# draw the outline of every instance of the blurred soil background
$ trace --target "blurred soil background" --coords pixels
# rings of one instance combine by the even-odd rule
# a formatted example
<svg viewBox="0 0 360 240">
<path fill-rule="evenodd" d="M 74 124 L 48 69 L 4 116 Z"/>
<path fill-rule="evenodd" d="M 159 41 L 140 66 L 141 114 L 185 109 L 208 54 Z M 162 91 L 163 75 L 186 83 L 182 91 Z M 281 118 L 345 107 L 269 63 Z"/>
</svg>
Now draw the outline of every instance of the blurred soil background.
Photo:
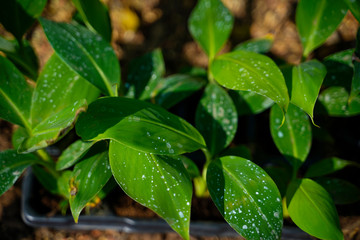
<svg viewBox="0 0 360 240">
<path fill-rule="evenodd" d="M 192 39 L 187 28 L 187 21 L 191 11 L 196 4 L 196 0 L 102 0 L 109 8 L 113 31 L 111 43 L 119 59 L 122 70 L 122 79 L 126 79 L 126 69 L 131 60 L 157 48 L 161 48 L 165 61 L 167 74 L 172 74 L 187 66 L 194 66 L 207 67 L 207 56 Z M 296 31 L 295 18 L 296 0 L 223 0 L 224 4 L 228 7 L 235 17 L 235 25 L 230 39 L 222 51 L 228 51 L 241 42 L 253 38 L 263 37 L 270 34 L 274 37 L 274 43 L 270 55 L 293 64 L 299 63 L 301 58 L 301 46 L 299 37 Z M 99 240 L 108 239 L 149 239 L 160 240 L 181 239 L 176 233 L 161 234 L 134 234 L 122 233 L 112 230 L 73 231 L 55 230 L 44 228 L 35 229 L 25 225 L 21 219 L 20 205 L 21 193 L 21 179 L 9 191 L 0 197 L 0 239 L 5 240 L 75 239 L 80 240 L 95 239 Z M 352 15 L 348 13 L 336 32 L 327 40 L 325 44 L 314 52 L 312 57 L 321 59 L 331 53 L 356 46 L 355 39 L 358 23 Z M 25 36 L 36 50 L 41 69 L 51 55 L 53 51 L 45 36 L 41 27 L 36 22 Z M 70 0 L 49 0 L 42 16 L 55 21 L 70 21 L 76 10 Z M 340 218 L 346 240 L 360 240 L 360 218 L 353 216 Z M 15 126 L 0 120 L 0 151 L 11 148 L 11 135 Z M 242 238 L 218 237 L 195 237 L 191 239 L 240 239 Z M 8 34 L 0 24 L 0 35 L 7 37 L 12 37 Z"/>
</svg>

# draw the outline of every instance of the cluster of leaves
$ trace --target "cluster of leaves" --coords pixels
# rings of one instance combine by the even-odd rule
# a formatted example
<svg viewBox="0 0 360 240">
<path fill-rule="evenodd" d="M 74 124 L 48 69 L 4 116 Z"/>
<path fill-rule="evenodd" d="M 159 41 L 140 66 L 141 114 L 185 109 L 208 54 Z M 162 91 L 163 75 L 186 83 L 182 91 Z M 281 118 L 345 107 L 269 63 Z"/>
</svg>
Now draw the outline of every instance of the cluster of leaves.
<svg viewBox="0 0 360 240">
<path fill-rule="evenodd" d="M 349 117 L 360 113 L 360 79 L 359 75 L 360 35 L 357 48 L 333 54 L 321 62 L 309 57 L 312 51 L 323 44 L 340 23 L 349 8 L 359 21 L 359 1 L 318 0 L 301 0 L 297 6 L 296 21 L 303 46 L 303 57 L 310 59 L 295 66 L 286 65 L 280 66 L 264 54 L 268 52 L 272 43 L 271 36 L 238 44 L 230 53 L 218 54 L 233 29 L 234 18 L 220 0 L 199 0 L 190 17 L 188 24 L 191 35 L 209 57 L 209 68 L 190 71 L 165 77 L 165 65 L 160 49 L 155 50 L 133 61 L 129 68 L 125 85 L 120 82 L 120 65 L 110 45 L 111 29 L 107 8 L 98 0 L 73 0 L 82 22 L 58 23 L 39 17 L 47 0 L 17 0 L 4 3 L 0 11 L 0 20 L 4 27 L 15 36 L 16 40 L 10 41 L 0 37 L 0 49 L 7 57 L 0 56 L 0 117 L 19 126 L 13 137 L 14 150 L 0 152 L 0 195 L 9 189 L 27 167 L 32 166 L 35 175 L 47 190 L 64 198 L 64 205 L 69 205 L 76 223 L 83 208 L 99 201 L 117 183 L 131 198 L 154 211 L 185 239 L 189 239 L 190 212 L 193 189 L 193 179 L 196 196 L 210 196 L 224 218 L 239 234 L 248 239 L 280 239 L 284 215 L 288 214 L 299 227 L 313 236 L 323 239 L 343 239 L 334 202 L 342 204 L 360 200 L 360 191 L 354 185 L 344 180 L 322 177 L 347 166 L 359 164 L 334 157 L 319 161 L 308 168 L 304 178 L 298 178 L 298 171 L 307 158 L 311 147 L 314 112 L 331 116 Z M 228 148 L 238 130 L 238 116 L 260 113 L 270 108 L 271 135 L 279 151 L 292 166 L 285 169 L 279 166 L 263 169 L 251 161 L 251 157 L 246 147 Z M 37 18 L 55 52 L 38 75 L 37 57 L 23 35 Z M 203 88 L 202 96 L 196 110 L 195 126 L 166 110 Z M 74 126 L 80 139 L 70 144 L 55 163 L 44 149 L 64 137 Z M 191 159 L 183 155 L 200 149 L 207 159 L 201 171 Z M 321 106 L 317 112 L 315 105 L 317 101 Z M 343 193 L 349 190 L 353 195 Z"/>
</svg>

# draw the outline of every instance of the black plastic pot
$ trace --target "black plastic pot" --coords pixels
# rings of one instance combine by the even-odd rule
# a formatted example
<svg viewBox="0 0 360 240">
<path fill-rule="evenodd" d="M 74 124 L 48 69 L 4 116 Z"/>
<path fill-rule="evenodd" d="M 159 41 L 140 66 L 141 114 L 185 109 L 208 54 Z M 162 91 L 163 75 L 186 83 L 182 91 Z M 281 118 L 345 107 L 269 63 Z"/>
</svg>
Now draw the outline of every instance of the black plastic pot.
<svg viewBox="0 0 360 240">
<path fill-rule="evenodd" d="M 165 233 L 173 231 L 165 221 L 161 219 L 156 219 L 152 220 L 148 219 L 138 219 L 118 216 L 109 210 L 105 210 L 101 215 L 80 215 L 78 224 L 74 223 L 72 216 L 67 215 L 65 216 L 59 215 L 48 217 L 36 210 L 32 204 L 37 196 L 34 196 L 34 184 L 36 180 L 30 169 L 29 168 L 24 177 L 22 187 L 22 217 L 24 222 L 28 225 L 34 227 L 46 227 L 60 229 L 79 230 L 102 229 L 113 229 L 129 233 Z M 190 226 L 190 231 L 192 236 L 240 236 L 226 223 L 207 222 L 192 222 Z M 297 228 L 291 227 L 284 227 L 281 240 L 300 240 L 311 239 L 309 235 Z"/>
</svg>

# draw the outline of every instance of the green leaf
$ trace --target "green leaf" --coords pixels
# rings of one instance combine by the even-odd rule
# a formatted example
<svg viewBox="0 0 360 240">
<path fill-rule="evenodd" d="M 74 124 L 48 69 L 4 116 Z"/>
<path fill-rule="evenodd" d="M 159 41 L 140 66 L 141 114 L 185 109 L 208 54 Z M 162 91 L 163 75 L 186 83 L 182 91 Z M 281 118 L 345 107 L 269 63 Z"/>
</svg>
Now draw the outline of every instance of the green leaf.
<svg viewBox="0 0 360 240">
<path fill-rule="evenodd" d="M 280 106 L 284 113 L 286 112 L 289 102 L 289 97 L 288 92 L 284 78 L 281 72 L 274 62 L 269 58 L 263 55 L 251 52 L 243 51 L 238 51 L 221 55 L 213 61 L 210 67 L 211 72 L 216 80 L 222 85 L 227 88 L 235 90 L 251 91 L 267 97 L 272 100 Z"/>
<path fill-rule="evenodd" d="M 304 56 L 306 57 L 316 48 L 326 41 L 326 40 L 336 29 L 346 14 L 348 9 L 344 1 L 334 0 L 319 0 L 315 1 L 311 0 L 300 0 L 296 10 L 296 23 L 303 47 Z"/>
<path fill-rule="evenodd" d="M 70 207 L 75 222 L 78 222 L 78 220 L 80 213 L 87 203 L 94 198 L 97 194 L 105 185 L 111 177 L 111 173 L 108 154 L 108 146 L 107 142 L 103 141 L 93 146 L 90 150 L 82 159 L 82 161 L 75 165 L 70 183 L 71 190 L 69 199 Z"/>
<path fill-rule="evenodd" d="M 23 35 L 27 30 L 34 22 L 37 17 L 39 17 L 44 8 L 46 4 L 47 0 L 13 0 L 9 1 L 3 1 L 0 10 L 0 21 L 6 29 L 14 35 L 19 42 L 21 41 Z"/>
<path fill-rule="evenodd" d="M 203 135 L 211 155 L 216 155 L 230 144 L 234 137 L 237 129 L 237 124 L 238 120 L 237 116 L 236 109 L 230 97 L 223 88 L 214 83 L 212 83 L 207 86 L 198 106 L 196 112 L 196 126 L 200 133 Z"/>
<path fill-rule="evenodd" d="M 349 100 L 350 103 L 355 97 L 359 96 L 360 90 L 360 29 L 359 27 L 357 34 L 357 40 L 355 52 L 353 58 L 354 73 L 353 75 L 351 89 Z"/>
<path fill-rule="evenodd" d="M 205 147 L 205 143 L 201 135 L 197 130 L 184 120 L 170 113 L 158 106 L 145 102 L 133 99 L 114 97 L 105 97 L 97 100 L 89 105 L 88 111 L 80 116 L 78 123 L 76 125 L 77 134 L 82 137 L 84 141 L 91 140 L 113 139 L 135 150 L 157 154 L 180 154 L 193 151 Z"/>
<path fill-rule="evenodd" d="M 206 53 L 209 57 L 210 61 L 212 60 L 225 43 L 229 37 L 232 30 L 233 26 L 234 19 L 230 12 L 223 4 L 220 0 L 199 0 L 197 4 L 193 10 L 189 18 L 188 25 L 189 30 L 192 36 Z"/>
<path fill-rule="evenodd" d="M 340 179 L 333 178 L 329 178 L 321 177 L 323 178 L 319 178 L 315 179 L 316 182 L 326 189 L 333 199 L 335 204 L 349 204 L 354 203 L 360 200 L 360 190 L 358 187 L 351 183 L 347 181 Z"/>
<path fill-rule="evenodd" d="M 155 103 L 167 109 L 173 106 L 202 88 L 207 82 L 201 78 L 183 74 L 175 74 L 163 79 L 159 80 L 158 84 L 152 93 Z"/>
<path fill-rule="evenodd" d="M 38 68 L 38 60 L 33 50 L 28 41 L 24 40 L 22 42 L 22 47 L 19 46 L 18 42 L 14 40 L 10 41 L 0 36 L 0 51 L 4 52 L 10 61 L 12 61 L 15 65 L 21 72 L 36 81 L 38 73 L 37 74 Z"/>
<path fill-rule="evenodd" d="M 189 234 L 190 212 L 192 193 L 192 185 L 186 170 L 183 165 L 181 159 L 176 156 L 173 157 L 139 152 L 112 140 L 110 143 L 110 153 L 109 151 L 111 169 L 114 177 L 124 192 L 136 201 L 152 210 L 167 221 L 169 225 L 185 239 L 189 239 Z"/>
<path fill-rule="evenodd" d="M 180 155 L 177 157 L 179 157 L 188 173 L 191 179 L 193 179 L 197 177 L 201 176 L 198 166 L 190 159 L 184 156 Z"/>
<path fill-rule="evenodd" d="M 276 166 L 268 166 L 263 169 L 267 172 L 267 173 L 273 180 L 278 188 L 281 195 L 283 198 L 286 194 L 287 188 L 292 176 L 291 177 L 292 172 L 292 169 L 288 169 L 284 167 Z"/>
<path fill-rule="evenodd" d="M 31 127 L 29 122 L 30 114 L 31 99 L 33 90 L 26 81 L 22 75 L 11 62 L 0 55 L 0 117 L 15 124 L 17 124 L 27 129 L 27 131 L 30 131 Z"/>
<path fill-rule="evenodd" d="M 0 153 L 0 196 L 10 188 L 16 181 L 27 167 L 37 162 L 38 160 L 34 155 L 30 154 L 19 154 L 14 150 L 7 150 Z"/>
<path fill-rule="evenodd" d="M 72 69 L 85 79 L 97 87 L 106 95 L 114 96 L 117 95 L 117 87 L 120 82 L 120 68 L 115 54 L 109 43 L 104 40 L 98 35 L 83 27 L 77 24 L 57 23 L 40 18 L 40 22 L 51 45 L 62 60 Z"/>
<path fill-rule="evenodd" d="M 78 140 L 72 144 L 66 149 L 63 151 L 58 160 L 56 163 L 56 170 L 62 170 L 68 168 L 72 166 L 80 160 L 88 151 L 94 144 L 94 142 L 85 142 L 81 140 Z"/>
<path fill-rule="evenodd" d="M 38 80 L 32 97 L 31 118 L 32 125 L 31 128 L 31 133 L 27 139 L 22 143 L 19 151 L 28 152 L 36 150 L 47 146 L 55 142 L 65 135 L 73 126 L 79 113 L 87 108 L 87 102 L 90 102 L 97 98 L 100 91 L 73 71 L 55 54 L 48 60 Z"/>
<path fill-rule="evenodd" d="M 300 109 L 294 105 L 290 104 L 287 112 L 285 118 L 286 118 L 285 123 L 281 126 L 282 113 L 279 107 L 275 105 L 272 108 L 270 114 L 270 128 L 272 137 L 275 143 L 281 154 L 285 156 L 287 160 L 291 163 L 295 170 L 296 170 L 303 164 L 307 157 L 309 153 L 311 146 L 312 135 L 311 130 L 311 125 L 308 117 L 305 112 Z"/>
<path fill-rule="evenodd" d="M 264 111 L 273 105 L 274 102 L 270 99 L 264 96 L 258 94 L 254 92 L 249 91 L 231 90 L 229 93 L 236 107 L 239 116 L 244 115 L 251 115 L 260 113 Z"/>
<path fill-rule="evenodd" d="M 29 136 L 28 133 L 25 128 L 21 127 L 19 127 L 13 132 L 12 139 L 12 143 L 13 147 L 15 150 L 18 149 L 22 142 Z"/>
<path fill-rule="evenodd" d="M 333 173 L 342 169 L 348 166 L 355 166 L 360 167 L 360 164 L 358 164 L 354 162 L 342 159 L 335 157 L 331 157 L 333 158 L 328 158 L 320 160 L 321 161 L 316 162 L 309 167 L 305 175 L 305 177 L 309 178 L 322 176 Z"/>
<path fill-rule="evenodd" d="M 304 178 L 306 179 L 297 179 L 291 182 L 288 189 L 286 198 L 288 211 L 291 218 L 298 227 L 311 235 L 321 239 L 334 240 L 340 240 L 344 239 L 340 226 L 338 216 L 332 199 L 328 192 L 322 187 L 314 181 Z"/>
<path fill-rule="evenodd" d="M 350 88 L 353 75 L 353 70 L 352 57 L 355 49 L 348 49 L 331 55 L 325 58 L 323 63 L 326 67 L 327 71 L 323 84 L 323 86 L 329 87 L 334 86 L 340 86 L 345 88 L 350 91 Z"/>
<path fill-rule="evenodd" d="M 98 0 L 72 0 L 77 9 L 86 25 L 90 30 L 102 36 L 106 41 L 111 42 L 111 26 L 109 14 L 108 9 Z"/>
<path fill-rule="evenodd" d="M 127 97 L 136 98 L 142 100 L 147 100 L 152 97 L 152 93 L 157 85 L 160 79 L 165 73 L 165 66 L 163 57 L 162 53 L 160 49 L 157 49 L 140 57 L 134 60 L 130 63 L 129 72 L 127 79 L 126 87 L 128 92 L 126 94 Z"/>
<path fill-rule="evenodd" d="M 316 60 L 310 60 L 312 61 L 305 62 L 293 67 L 291 89 L 289 89 L 290 94 L 291 102 L 299 107 L 305 111 L 310 117 L 313 123 L 313 110 L 323 81 L 326 74 L 326 70 L 325 66 Z"/>
<path fill-rule="evenodd" d="M 269 52 L 272 46 L 274 39 L 275 38 L 271 35 L 268 35 L 262 38 L 251 39 L 242 43 L 238 44 L 233 50 L 234 51 L 242 50 L 245 51 L 249 51 L 259 53 L 265 53 Z"/>
<path fill-rule="evenodd" d="M 246 239 L 280 239 L 282 228 L 282 207 L 280 194 L 275 184 L 265 171 L 250 161 L 239 157 L 227 156 L 218 159 L 210 163 L 207 172 L 207 183 L 211 197 L 220 212 L 229 224 L 233 228 Z"/>
<path fill-rule="evenodd" d="M 319 108 L 318 112 L 322 111 L 331 116 L 341 117 L 345 117 L 357 115 L 360 113 L 360 96 L 354 97 L 348 105 L 349 94 L 344 87 L 331 87 L 321 92 L 319 96 Z"/>
<path fill-rule="evenodd" d="M 347 5 L 353 15 L 357 20 L 359 23 L 360 21 L 360 1 L 358 0 L 344 0 L 344 1 Z"/>
</svg>

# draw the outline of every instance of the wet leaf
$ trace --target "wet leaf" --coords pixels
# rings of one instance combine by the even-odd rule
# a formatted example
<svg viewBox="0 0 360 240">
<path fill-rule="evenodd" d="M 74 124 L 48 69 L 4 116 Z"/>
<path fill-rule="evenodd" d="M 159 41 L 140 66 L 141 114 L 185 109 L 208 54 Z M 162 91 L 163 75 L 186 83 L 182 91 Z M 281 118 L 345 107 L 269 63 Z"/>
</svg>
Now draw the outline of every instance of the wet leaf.
<svg viewBox="0 0 360 240">
<path fill-rule="evenodd" d="M 251 115 L 260 113 L 264 111 L 272 106 L 274 102 L 272 100 L 267 97 L 258 94 L 254 92 L 249 91 L 231 90 L 229 94 L 234 102 L 235 105 L 239 116 L 244 115 Z"/>
<path fill-rule="evenodd" d="M 126 95 L 127 97 L 136 98 L 142 100 L 146 100 L 150 99 L 154 90 L 161 78 L 165 73 L 165 66 L 163 57 L 160 49 L 157 49 L 140 57 L 134 60 L 130 63 L 129 72 L 127 79 L 126 87 L 128 91 Z"/>
<path fill-rule="evenodd" d="M 207 171 L 207 181 L 210 194 L 212 199 L 220 212 L 229 224 L 233 228 L 246 239 L 280 239 L 282 228 L 282 207 L 280 194 L 275 184 L 265 171 L 250 161 L 239 157 L 229 156 L 217 159 L 210 164 Z"/>
<path fill-rule="evenodd" d="M 10 1 L 3 1 L 0 10 L 0 21 L 5 28 L 14 35 L 17 40 L 21 41 L 23 35 L 27 30 L 34 22 L 37 17 L 39 17 L 44 8 L 46 4 L 47 0 L 14 0 Z"/>
<path fill-rule="evenodd" d="M 111 42 L 111 26 L 109 14 L 108 9 L 98 0 L 72 0 L 85 24 L 89 29 L 98 34 L 102 36 L 106 41 Z"/>
<path fill-rule="evenodd" d="M 321 92 L 319 96 L 319 106 L 317 112 L 322 112 L 328 114 L 329 116 L 344 117 L 352 116 L 360 114 L 360 96 L 353 98 L 350 104 L 348 104 L 349 94 L 344 87 L 330 87 Z"/>
<path fill-rule="evenodd" d="M 311 126 L 309 119 L 305 112 L 300 109 L 294 105 L 290 104 L 287 112 L 285 118 L 286 118 L 285 123 L 281 126 L 282 113 L 279 107 L 275 105 L 272 108 L 270 114 L 270 128 L 272 137 L 278 149 L 285 158 L 290 162 L 296 171 L 302 164 L 303 164 L 307 157 L 309 153 L 311 146 L 312 137 Z"/>
<path fill-rule="evenodd" d="M 310 60 L 312 61 L 305 62 L 293 67 L 292 76 L 291 90 L 289 89 L 290 94 L 291 98 L 291 103 L 295 104 L 306 112 L 314 123 L 313 118 L 313 110 L 323 81 L 326 74 L 326 70 L 325 66 L 316 60 Z"/>
<path fill-rule="evenodd" d="M 188 27 L 190 32 L 192 36 L 201 47 L 206 53 L 209 57 L 210 61 L 212 60 L 225 43 L 230 35 L 231 31 L 232 31 L 234 19 L 229 10 L 224 6 L 220 0 L 199 0 L 197 4 L 193 10 L 190 16 L 188 23 Z"/>
<path fill-rule="evenodd" d="M 200 134 L 197 130 L 184 120 L 170 113 L 158 106 L 145 102 L 133 99 L 123 98 L 108 97 L 99 99 L 89 105 L 87 112 L 81 115 L 76 126 L 77 134 L 82 137 L 84 141 L 91 140 L 113 139 L 135 150 L 152 153 L 174 155 L 194 151 L 205 146 L 205 142 Z"/>
<path fill-rule="evenodd" d="M 111 139 L 109 155 L 111 168 L 114 177 L 124 192 L 136 201 L 152 210 L 167 221 L 169 225 L 185 239 L 189 239 L 189 234 L 190 212 L 192 193 L 192 184 L 185 168 L 181 160 L 177 155 L 173 157 L 139 152 L 123 145 Z M 142 166 L 141 168 L 136 166 Z"/>
<path fill-rule="evenodd" d="M 78 220 L 80 213 L 87 203 L 93 199 L 97 194 L 105 185 L 111 177 L 111 173 L 108 154 L 108 146 L 107 142 L 103 141 L 93 146 L 87 154 L 83 157 L 81 162 L 77 163 L 74 168 L 71 180 L 70 181 L 70 199 L 69 197 L 70 208 L 75 222 L 78 222 Z"/>
<path fill-rule="evenodd" d="M 98 35 L 83 27 L 77 24 L 57 23 L 40 18 L 40 22 L 51 45 L 62 60 L 72 69 L 82 77 L 97 87 L 106 95 L 114 96 L 117 95 L 117 88 L 120 82 L 120 69 L 116 55 L 110 45 Z"/>
<path fill-rule="evenodd" d="M 291 218 L 298 227 L 311 235 L 321 239 L 338 240 L 344 239 L 340 226 L 337 212 L 335 206 L 331 197 L 327 191 L 317 183 L 309 179 L 297 179 L 291 182 L 288 189 L 286 197 L 288 211 Z"/>
<path fill-rule="evenodd" d="M 14 150 L 6 150 L 1 152 L 0 153 L 0 196 L 10 188 L 16 181 L 21 175 L 26 168 L 40 160 L 38 160 L 35 155 L 29 154 L 19 154 Z"/>
<path fill-rule="evenodd" d="M 279 105 L 284 112 L 286 112 L 289 102 L 288 92 L 284 78 L 281 72 L 274 62 L 270 58 L 256 53 L 238 50 L 238 51 L 221 55 L 213 61 L 210 67 L 211 72 L 216 80 L 222 85 L 227 88 L 235 90 L 251 91 L 269 98 Z"/>
<path fill-rule="evenodd" d="M 358 187 L 351 183 L 347 181 L 341 179 L 333 178 L 329 178 L 324 177 L 320 178 L 317 178 L 314 180 L 324 188 L 326 189 L 333 199 L 335 204 L 349 204 L 354 203 L 360 200 L 360 190 Z"/>
<path fill-rule="evenodd" d="M 49 60 L 45 66 L 38 80 L 32 97 L 31 118 L 31 133 L 28 138 L 24 140 L 19 149 L 22 152 L 30 152 L 45 147 L 54 143 L 66 134 L 73 126 L 77 118 L 78 114 L 86 109 L 87 103 L 96 99 L 99 94 L 99 90 L 93 86 L 74 72 L 66 65 L 62 61 L 55 53 Z"/>
<path fill-rule="evenodd" d="M 340 86 L 345 88 L 350 91 L 351 83 L 353 75 L 353 70 L 352 57 L 355 49 L 348 49 L 331 55 L 325 58 L 323 63 L 326 67 L 327 73 L 323 82 L 323 86 L 329 87 L 336 86 Z"/>
<path fill-rule="evenodd" d="M 195 120 L 197 128 L 204 138 L 208 148 L 212 156 L 216 155 L 230 144 L 234 137 L 237 129 L 237 124 L 238 120 L 236 110 L 231 98 L 224 89 L 216 84 L 212 83 L 207 86 L 198 106 L 196 112 L 196 118 Z"/>
<path fill-rule="evenodd" d="M 72 144 L 66 149 L 63 151 L 58 160 L 56 163 L 56 170 L 62 170 L 68 168 L 72 166 L 80 160 L 88 151 L 94 144 L 94 142 L 85 142 L 81 140 L 78 140 Z"/>
<path fill-rule="evenodd" d="M 305 175 L 305 177 L 309 178 L 322 176 L 333 173 L 342 169 L 348 166 L 355 166 L 360 167 L 360 164 L 358 164 L 354 162 L 342 159 L 335 157 L 331 157 L 333 158 L 328 158 L 320 160 L 321 161 L 316 162 L 309 167 Z"/>
<path fill-rule="evenodd" d="M 17 124 L 27 129 L 27 131 L 31 131 L 30 121 L 29 123 L 30 114 L 31 98 L 33 90 L 26 81 L 22 75 L 11 62 L 0 55 L 0 117 L 15 124 Z"/>
<path fill-rule="evenodd" d="M 167 109 L 171 108 L 173 106 L 194 93 L 202 88 L 207 82 L 201 78 L 193 77 L 189 75 L 181 74 L 175 74 L 163 79 L 159 80 L 158 84 L 154 90 L 152 94 L 154 101 L 159 105 Z"/>
<path fill-rule="evenodd" d="M 23 46 L 21 48 L 16 40 L 11 41 L 4 38 L 0 37 L 0 51 L 4 52 L 9 60 L 24 74 L 36 81 L 38 73 L 37 74 L 38 68 L 38 60 L 33 50 L 28 41 L 24 40 L 22 42 Z"/>
<path fill-rule="evenodd" d="M 275 38 L 271 35 L 268 35 L 262 38 L 251 39 L 242 43 L 238 44 L 233 50 L 234 51 L 241 50 L 254 52 L 259 53 L 265 53 L 269 52 L 272 46 L 274 39 Z"/>
<path fill-rule="evenodd" d="M 360 1 L 358 0 L 344 0 L 344 1 L 347 5 L 353 15 L 357 20 L 359 23 L 360 21 Z"/>
<path fill-rule="evenodd" d="M 303 47 L 303 52 L 304 56 L 308 56 L 312 51 L 326 41 L 329 36 L 334 32 L 346 14 L 348 9 L 344 1 L 332 0 L 320 0 L 316 1 L 310 0 L 301 0 L 297 6 L 296 13 L 296 23 Z"/>
<path fill-rule="evenodd" d="M 32 152 L 39 149 L 43 148 L 54 143 L 59 140 L 70 131 L 73 127 L 75 123 L 80 112 L 86 111 L 87 105 L 85 99 L 75 102 L 69 106 L 50 116 L 37 125 L 32 129 L 32 134 L 22 142 L 18 150 L 19 152 L 24 153 Z"/>
</svg>

